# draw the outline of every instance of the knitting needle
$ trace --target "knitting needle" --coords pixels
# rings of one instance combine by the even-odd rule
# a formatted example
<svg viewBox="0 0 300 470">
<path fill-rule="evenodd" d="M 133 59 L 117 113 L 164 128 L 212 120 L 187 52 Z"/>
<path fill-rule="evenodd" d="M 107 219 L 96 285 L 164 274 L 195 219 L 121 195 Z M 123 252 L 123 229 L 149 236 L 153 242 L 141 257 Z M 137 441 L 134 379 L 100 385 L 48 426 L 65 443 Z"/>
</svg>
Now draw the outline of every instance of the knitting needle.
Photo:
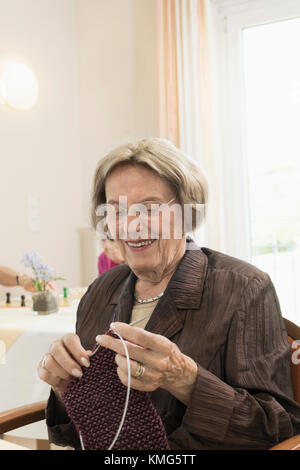
<svg viewBox="0 0 300 470">
<path fill-rule="evenodd" d="M 133 322 L 129 324 L 129 326 L 133 326 L 133 325 L 137 324 L 148 317 L 150 315 L 147 315 L 145 316 L 140 319 L 136 320 Z M 100 343 L 95 350 L 94 350 L 90 356 L 91 357 L 97 352 L 100 346 Z"/>
</svg>

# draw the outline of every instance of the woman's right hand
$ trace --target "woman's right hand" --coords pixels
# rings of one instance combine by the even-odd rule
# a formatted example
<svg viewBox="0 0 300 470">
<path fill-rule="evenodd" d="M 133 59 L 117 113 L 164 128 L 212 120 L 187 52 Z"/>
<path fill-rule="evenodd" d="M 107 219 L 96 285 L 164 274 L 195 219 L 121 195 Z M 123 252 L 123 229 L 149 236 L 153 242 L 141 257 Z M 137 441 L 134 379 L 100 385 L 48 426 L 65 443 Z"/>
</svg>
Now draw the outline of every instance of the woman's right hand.
<svg viewBox="0 0 300 470">
<path fill-rule="evenodd" d="M 49 352 L 44 355 L 38 366 L 38 374 L 41 379 L 50 385 L 55 393 L 61 398 L 61 395 L 66 389 L 69 382 L 72 377 L 82 377 L 82 366 L 89 367 L 90 363 L 89 358 L 91 351 L 87 351 L 82 347 L 80 339 L 78 335 L 71 333 L 65 335 L 60 339 L 55 341 L 50 345 Z"/>
</svg>

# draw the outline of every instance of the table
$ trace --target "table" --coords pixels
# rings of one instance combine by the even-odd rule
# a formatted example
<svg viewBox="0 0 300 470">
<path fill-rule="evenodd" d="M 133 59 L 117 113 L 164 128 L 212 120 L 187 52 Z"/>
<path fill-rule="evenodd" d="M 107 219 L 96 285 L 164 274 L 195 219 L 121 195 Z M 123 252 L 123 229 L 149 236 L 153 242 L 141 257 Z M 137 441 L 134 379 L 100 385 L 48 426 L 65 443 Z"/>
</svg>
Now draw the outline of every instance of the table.
<svg viewBox="0 0 300 470">
<path fill-rule="evenodd" d="M 13 443 L 0 439 L 0 451 L 3 450 L 14 450 L 12 451 L 19 450 L 30 450 L 27 448 Z"/>
<path fill-rule="evenodd" d="M 37 371 L 37 366 L 42 357 L 48 350 L 51 343 L 55 340 L 61 338 L 64 334 L 75 331 L 77 302 L 73 307 L 61 307 L 57 313 L 46 315 L 37 315 L 29 308 L 0 308 L 0 412 L 13 408 L 47 399 L 50 392 L 50 386 L 38 378 Z M 29 437 L 35 439 L 48 439 L 45 422 L 38 422 L 10 432 L 13 436 Z"/>
</svg>

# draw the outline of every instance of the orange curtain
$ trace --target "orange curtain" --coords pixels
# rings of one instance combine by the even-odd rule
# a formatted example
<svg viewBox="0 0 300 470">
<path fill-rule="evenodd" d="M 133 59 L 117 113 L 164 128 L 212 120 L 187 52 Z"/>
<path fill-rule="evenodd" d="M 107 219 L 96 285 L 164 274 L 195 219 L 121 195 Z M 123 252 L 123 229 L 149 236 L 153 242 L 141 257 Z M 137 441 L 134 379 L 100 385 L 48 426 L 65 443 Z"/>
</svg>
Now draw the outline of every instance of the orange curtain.
<svg viewBox="0 0 300 470">
<path fill-rule="evenodd" d="M 213 71 L 211 47 L 211 25 L 210 8 L 208 0 L 157 0 L 158 8 L 159 85 L 159 128 L 160 136 L 168 139 L 198 162 L 207 173 L 210 186 L 209 206 L 204 238 L 211 247 L 222 251 L 224 241 L 223 230 L 224 222 L 222 218 L 222 180 L 220 156 L 215 146 L 218 139 L 218 120 L 214 104 L 216 90 L 212 78 Z"/>
<path fill-rule="evenodd" d="M 159 103 L 160 107 L 159 118 L 159 126 L 161 136 L 166 137 L 178 147 L 180 143 L 179 134 L 179 119 L 178 96 L 177 63 L 176 32 L 175 9 L 175 4 L 174 0 L 158 0 L 159 40 L 158 38 L 159 52 Z"/>
<path fill-rule="evenodd" d="M 160 110 L 159 121 L 160 135 L 169 139 L 176 145 L 187 151 L 197 151 L 197 142 L 201 142 L 201 147 L 205 147 L 205 152 L 211 152 L 210 145 L 212 137 L 212 126 L 209 51 L 207 23 L 206 0 L 158 0 L 159 43 L 159 92 Z"/>
</svg>

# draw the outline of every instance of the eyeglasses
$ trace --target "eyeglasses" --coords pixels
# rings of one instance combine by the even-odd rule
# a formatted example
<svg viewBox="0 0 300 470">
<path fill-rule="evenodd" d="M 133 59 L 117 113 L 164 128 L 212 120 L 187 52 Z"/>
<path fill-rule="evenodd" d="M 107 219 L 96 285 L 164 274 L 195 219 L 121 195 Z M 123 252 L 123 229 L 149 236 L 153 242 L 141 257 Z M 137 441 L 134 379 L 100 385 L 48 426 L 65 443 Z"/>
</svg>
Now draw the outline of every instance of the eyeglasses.
<svg viewBox="0 0 300 470">
<path fill-rule="evenodd" d="M 131 205 L 127 211 L 127 207 L 118 206 L 117 209 L 114 205 L 108 204 L 106 206 L 107 222 L 110 226 L 110 224 L 122 224 L 127 216 L 131 216 L 138 217 L 142 221 L 146 220 L 148 221 L 157 219 L 167 206 L 173 202 L 176 198 L 172 198 L 171 200 L 165 203 L 155 203 L 151 202 L 145 203 L 139 203 Z"/>
</svg>

